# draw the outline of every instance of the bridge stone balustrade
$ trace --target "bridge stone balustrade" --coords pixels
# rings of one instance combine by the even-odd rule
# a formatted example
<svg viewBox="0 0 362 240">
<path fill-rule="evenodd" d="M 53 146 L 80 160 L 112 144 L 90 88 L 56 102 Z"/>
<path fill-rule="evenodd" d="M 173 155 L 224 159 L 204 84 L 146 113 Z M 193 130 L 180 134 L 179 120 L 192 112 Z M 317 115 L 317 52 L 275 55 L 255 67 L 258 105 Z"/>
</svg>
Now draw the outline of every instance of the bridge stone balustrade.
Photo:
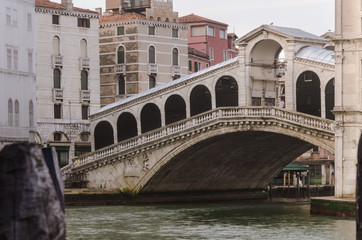
<svg viewBox="0 0 362 240">
<path fill-rule="evenodd" d="M 151 179 L 163 168 L 167 168 L 167 164 L 175 158 L 181 160 L 178 156 L 198 145 L 213 139 L 233 139 L 235 134 L 245 132 L 250 134 L 236 139 L 244 139 L 248 138 L 252 141 L 254 135 L 249 135 L 255 132 L 255 136 L 265 133 L 272 139 L 280 139 L 280 143 L 294 153 L 289 155 L 282 152 L 276 158 L 284 159 L 279 162 L 274 160 L 269 169 L 265 169 L 266 176 L 247 187 L 236 184 L 234 188 L 261 188 L 290 161 L 315 145 L 334 153 L 334 136 L 335 122 L 333 121 L 275 107 L 227 107 L 225 108 L 218 108 L 173 124 L 155 130 L 121 142 L 73 160 L 71 164 L 62 169 L 63 178 L 68 179 L 75 175 L 84 175 L 90 188 L 120 189 L 129 188 L 141 192 Z M 147 186 L 146 191 L 165 191 L 172 190 L 158 183 L 159 188 Z M 174 189 L 182 191 L 188 187 L 180 187 L 180 182 Z M 205 189 L 204 184 L 200 189 L 194 188 L 193 190 Z M 265 151 L 263 155 L 269 155 Z M 218 189 L 222 189 L 219 185 Z"/>
</svg>

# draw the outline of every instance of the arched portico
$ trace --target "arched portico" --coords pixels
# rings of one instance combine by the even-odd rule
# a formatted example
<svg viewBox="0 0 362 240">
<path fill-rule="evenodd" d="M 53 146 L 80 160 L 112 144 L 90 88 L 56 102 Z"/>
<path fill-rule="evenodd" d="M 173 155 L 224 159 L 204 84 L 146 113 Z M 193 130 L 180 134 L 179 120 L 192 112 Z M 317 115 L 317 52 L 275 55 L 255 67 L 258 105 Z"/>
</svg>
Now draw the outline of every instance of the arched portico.
<svg viewBox="0 0 362 240">
<path fill-rule="evenodd" d="M 95 150 L 97 150 L 111 145 L 114 144 L 114 133 L 112 125 L 107 121 L 102 121 L 98 123 L 95 128 L 94 133 Z"/>
<path fill-rule="evenodd" d="M 233 78 L 229 76 L 222 76 L 217 82 L 215 87 L 216 103 L 216 107 L 237 106 L 238 106 L 239 99 L 238 98 L 239 94 L 238 89 L 238 85 L 237 81 Z"/>
<path fill-rule="evenodd" d="M 212 109 L 212 103 L 210 90 L 205 86 L 203 85 L 198 85 L 192 89 L 190 96 L 190 108 L 191 116 L 194 116 Z"/>
<path fill-rule="evenodd" d="M 179 95 L 175 94 L 176 95 L 172 95 L 166 100 L 165 105 L 165 121 L 166 125 L 182 120 L 186 118 L 186 104 L 183 98 Z"/>
<path fill-rule="evenodd" d="M 162 123 L 161 118 L 161 113 L 157 105 L 152 103 L 148 103 L 142 108 L 141 115 L 141 129 L 142 133 L 145 133 L 161 127 Z"/>
<path fill-rule="evenodd" d="M 132 114 L 128 112 L 124 112 L 118 117 L 117 124 L 117 132 L 118 142 L 134 137 L 138 135 L 137 124 L 136 118 Z"/>
<path fill-rule="evenodd" d="M 296 85 L 297 89 L 296 96 L 297 94 L 297 111 L 300 112 L 310 114 L 316 116 L 321 116 L 321 99 L 320 80 L 318 76 L 315 72 L 311 71 L 305 71 L 298 77 Z"/>
</svg>

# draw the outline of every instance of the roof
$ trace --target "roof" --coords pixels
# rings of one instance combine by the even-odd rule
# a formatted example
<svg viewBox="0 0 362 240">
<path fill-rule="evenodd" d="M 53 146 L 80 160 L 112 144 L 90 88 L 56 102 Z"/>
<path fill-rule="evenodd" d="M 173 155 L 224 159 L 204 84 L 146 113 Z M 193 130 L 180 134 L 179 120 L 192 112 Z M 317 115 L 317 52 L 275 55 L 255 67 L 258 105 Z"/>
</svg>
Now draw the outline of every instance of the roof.
<svg viewBox="0 0 362 240">
<path fill-rule="evenodd" d="M 43 7 L 57 9 L 61 10 L 65 10 L 60 3 L 52 2 L 48 0 L 35 0 L 35 6 L 38 7 Z M 90 9 L 85 9 L 81 8 L 73 7 L 73 10 L 76 11 L 81 12 L 98 13 L 97 11 L 89 10 Z"/>
<path fill-rule="evenodd" d="M 100 19 L 100 23 L 115 22 L 131 20 L 138 19 L 145 20 L 146 18 L 146 16 L 142 14 L 134 12 L 130 12 L 128 13 L 123 14 L 115 13 L 107 13 L 101 16 Z"/>
<path fill-rule="evenodd" d="M 188 47 L 188 54 L 194 55 L 202 58 L 205 58 L 205 60 L 209 60 L 209 55 L 203 52 L 191 47 Z"/>
<path fill-rule="evenodd" d="M 186 81 L 217 69 L 228 65 L 238 61 L 238 57 L 231 59 L 215 65 L 195 73 L 188 75 L 185 76 L 165 84 L 156 87 L 140 93 L 130 97 L 108 105 L 98 110 L 95 114 L 97 114 L 106 111 L 110 109 L 127 103 L 139 98 L 149 95 L 158 91 Z"/>
<path fill-rule="evenodd" d="M 305 171 L 309 170 L 309 168 L 298 164 L 291 163 L 289 164 L 284 168 L 283 167 L 283 171 Z"/>
<path fill-rule="evenodd" d="M 178 18 L 180 19 L 178 19 L 180 23 L 200 23 L 204 22 L 213 23 L 218 25 L 222 25 L 226 27 L 228 27 L 228 25 L 224 23 L 213 20 L 206 18 L 200 16 L 192 13 L 193 14 L 191 14 L 184 16 Z"/>
<path fill-rule="evenodd" d="M 323 41 L 328 41 L 322 37 L 315 35 L 299 29 L 295 28 L 282 27 L 273 25 L 262 25 L 262 27 L 282 33 L 286 35 L 288 35 L 297 38 L 309 39 Z"/>
<path fill-rule="evenodd" d="M 314 47 L 304 47 L 306 48 L 302 48 L 296 55 L 296 57 L 304 59 L 322 63 L 333 65 L 335 64 L 335 60 L 333 59 L 334 53 L 334 51 L 327 50 L 322 48 Z"/>
</svg>

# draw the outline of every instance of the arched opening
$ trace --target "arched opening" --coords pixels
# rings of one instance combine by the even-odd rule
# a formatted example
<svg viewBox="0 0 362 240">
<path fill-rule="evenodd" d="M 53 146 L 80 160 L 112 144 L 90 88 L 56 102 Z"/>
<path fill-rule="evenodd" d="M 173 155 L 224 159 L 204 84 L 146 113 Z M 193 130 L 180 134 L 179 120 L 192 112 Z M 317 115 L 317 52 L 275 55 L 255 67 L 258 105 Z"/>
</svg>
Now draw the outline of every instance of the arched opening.
<svg viewBox="0 0 362 240">
<path fill-rule="evenodd" d="M 143 108 L 141 112 L 141 127 L 142 133 L 145 133 L 161 127 L 161 113 L 159 109 L 156 105 L 152 103 L 147 103 Z"/>
<path fill-rule="evenodd" d="M 297 111 L 300 112 L 316 116 L 321 116 L 321 103 L 320 86 L 320 82 L 319 78 L 317 74 L 311 71 L 305 71 L 298 77 L 296 94 L 297 96 Z"/>
<path fill-rule="evenodd" d="M 117 122 L 117 126 L 118 142 L 134 137 L 138 135 L 137 124 L 137 122 L 135 118 L 131 113 L 125 112 L 120 115 Z"/>
<path fill-rule="evenodd" d="M 57 56 L 60 55 L 60 40 L 58 36 L 54 36 L 53 39 L 53 55 Z"/>
<path fill-rule="evenodd" d="M 91 134 L 88 132 L 81 132 L 77 137 L 75 143 L 75 157 L 78 157 L 91 152 Z"/>
<path fill-rule="evenodd" d="M 123 95 L 126 94 L 126 88 L 125 79 L 123 75 L 119 75 L 118 80 L 118 93 L 119 95 Z"/>
<path fill-rule="evenodd" d="M 123 46 L 119 46 L 121 47 L 118 47 L 117 52 L 117 63 L 120 64 L 124 64 L 125 62 L 125 48 Z"/>
<path fill-rule="evenodd" d="M 20 126 L 20 117 L 19 110 L 20 112 L 19 102 L 17 99 L 15 102 L 15 125 L 16 127 Z"/>
<path fill-rule="evenodd" d="M 281 97 L 276 90 L 284 88 L 284 81 L 277 81 L 281 76 L 281 72 L 286 69 L 287 64 L 284 60 L 284 52 L 282 46 L 277 42 L 270 39 L 259 41 L 251 51 L 249 62 L 250 69 L 251 89 L 251 106 L 275 106 L 277 102 Z M 269 33 L 265 32 L 263 33 L 266 35 Z"/>
<path fill-rule="evenodd" d="M 82 70 L 81 73 L 81 90 L 88 90 L 88 72 L 84 70 Z"/>
<path fill-rule="evenodd" d="M 84 39 L 82 39 L 80 43 L 81 49 L 81 58 L 86 58 L 88 57 L 87 48 L 87 41 Z"/>
<path fill-rule="evenodd" d="M 192 116 L 208 111 L 212 109 L 211 94 L 208 88 L 202 85 L 197 85 L 199 86 L 194 87 L 191 93 L 190 98 L 190 104 L 191 116 Z"/>
<path fill-rule="evenodd" d="M 53 75 L 53 87 L 56 89 L 60 89 L 61 87 L 61 73 L 59 69 L 57 67 L 55 70 L 54 68 Z"/>
<path fill-rule="evenodd" d="M 238 85 L 235 79 L 229 76 L 224 76 L 218 80 L 215 87 L 216 99 L 216 107 L 239 106 L 238 105 Z"/>
<path fill-rule="evenodd" d="M 114 135 L 112 126 L 109 122 L 105 121 L 101 121 L 103 122 L 98 123 L 96 127 L 95 126 L 94 136 L 95 146 L 95 150 L 97 150 L 111 145 L 114 144 Z"/>
<path fill-rule="evenodd" d="M 13 111 L 14 113 L 13 107 L 13 103 L 11 99 L 9 99 L 8 104 L 8 126 L 13 126 Z"/>
<path fill-rule="evenodd" d="M 174 66 L 178 66 L 178 58 L 179 54 L 178 53 L 178 49 L 176 48 L 174 48 L 172 52 L 172 65 Z"/>
<path fill-rule="evenodd" d="M 55 148 L 58 159 L 58 160 L 60 167 L 63 167 L 69 164 L 69 158 L 70 142 L 68 137 L 65 133 L 61 132 L 53 132 L 49 139 L 49 143 L 48 145 Z"/>
<path fill-rule="evenodd" d="M 357 161 L 358 161 L 357 168 L 357 177 L 356 196 L 356 208 L 357 210 L 356 215 L 356 219 L 357 223 L 361 223 L 359 222 L 362 221 L 362 211 L 360 210 L 362 206 L 362 197 L 361 199 L 362 191 L 362 145 L 362 136 L 361 136 L 359 141 Z M 362 235 L 362 230 L 360 224 L 358 224 L 357 229 L 357 234 L 359 240 Z"/>
<path fill-rule="evenodd" d="M 149 49 L 149 62 L 150 64 L 154 64 L 156 63 L 155 48 L 154 46 L 150 46 Z"/>
<path fill-rule="evenodd" d="M 156 80 L 155 76 L 151 75 L 149 77 L 149 89 L 151 89 L 155 87 L 156 87 Z"/>
<path fill-rule="evenodd" d="M 335 117 L 332 111 L 334 107 L 334 94 L 335 90 L 334 83 L 335 85 L 335 80 L 333 77 L 328 83 L 325 89 L 325 100 L 326 118 L 328 119 L 335 120 Z"/>
<path fill-rule="evenodd" d="M 184 100 L 181 96 L 177 95 L 171 95 L 167 100 L 165 104 L 165 115 L 166 125 L 185 119 L 186 119 L 186 104 Z"/>
<path fill-rule="evenodd" d="M 32 127 L 30 128 L 34 127 L 34 109 L 33 102 L 31 99 L 29 102 L 29 127 Z"/>
</svg>

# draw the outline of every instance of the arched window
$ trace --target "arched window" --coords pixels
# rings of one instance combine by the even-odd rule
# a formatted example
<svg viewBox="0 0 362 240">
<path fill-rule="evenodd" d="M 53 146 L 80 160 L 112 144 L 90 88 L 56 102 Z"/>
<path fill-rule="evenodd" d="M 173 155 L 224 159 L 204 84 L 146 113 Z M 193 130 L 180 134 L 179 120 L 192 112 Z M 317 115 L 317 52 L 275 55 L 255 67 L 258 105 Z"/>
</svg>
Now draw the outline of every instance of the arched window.
<svg viewBox="0 0 362 240">
<path fill-rule="evenodd" d="M 155 54 L 155 47 L 151 46 L 149 48 L 149 62 L 150 64 L 154 64 L 156 63 Z"/>
<path fill-rule="evenodd" d="M 8 104 L 8 124 L 9 126 L 13 126 L 13 103 L 11 99 L 9 99 Z"/>
<path fill-rule="evenodd" d="M 53 39 L 53 55 L 57 56 L 60 55 L 60 40 L 58 36 L 54 36 Z"/>
<path fill-rule="evenodd" d="M 320 117 L 321 115 L 321 101 L 320 80 L 318 76 L 315 72 L 309 71 L 305 71 L 298 77 L 297 82 L 296 96 L 297 100 L 297 111 L 300 112 Z"/>
<path fill-rule="evenodd" d="M 88 72 L 84 70 L 82 70 L 81 73 L 81 90 L 88 90 Z"/>
<path fill-rule="evenodd" d="M 123 95 L 126 94 L 126 86 L 124 76 L 120 75 L 118 81 L 118 93 L 119 95 Z"/>
<path fill-rule="evenodd" d="M 149 76 L 149 89 L 154 88 L 156 85 L 156 80 L 155 76 Z"/>
<path fill-rule="evenodd" d="M 125 62 L 125 48 L 122 46 L 120 46 L 117 51 L 117 63 L 120 64 L 124 64 Z"/>
<path fill-rule="evenodd" d="M 335 84 L 335 80 L 334 78 L 330 80 L 326 86 L 325 91 L 325 104 L 326 118 L 328 119 L 335 120 L 335 117 L 332 111 L 334 108 L 334 100 Z"/>
<path fill-rule="evenodd" d="M 80 43 L 81 49 L 81 58 L 86 58 L 88 57 L 87 50 L 87 41 L 84 39 L 82 39 Z"/>
<path fill-rule="evenodd" d="M 61 73 L 59 69 L 57 67 L 55 70 L 54 68 L 53 75 L 53 85 L 55 89 L 60 89 L 61 87 Z"/>
<path fill-rule="evenodd" d="M 174 48 L 172 52 L 172 65 L 174 66 L 178 66 L 178 49 L 176 48 Z"/>
<path fill-rule="evenodd" d="M 34 127 L 34 111 L 33 102 L 34 101 L 30 100 L 29 105 L 29 127 Z"/>
<path fill-rule="evenodd" d="M 20 121 L 19 116 L 20 118 L 19 113 L 19 103 L 17 99 L 15 102 L 15 125 L 17 128 L 20 124 Z"/>
</svg>

